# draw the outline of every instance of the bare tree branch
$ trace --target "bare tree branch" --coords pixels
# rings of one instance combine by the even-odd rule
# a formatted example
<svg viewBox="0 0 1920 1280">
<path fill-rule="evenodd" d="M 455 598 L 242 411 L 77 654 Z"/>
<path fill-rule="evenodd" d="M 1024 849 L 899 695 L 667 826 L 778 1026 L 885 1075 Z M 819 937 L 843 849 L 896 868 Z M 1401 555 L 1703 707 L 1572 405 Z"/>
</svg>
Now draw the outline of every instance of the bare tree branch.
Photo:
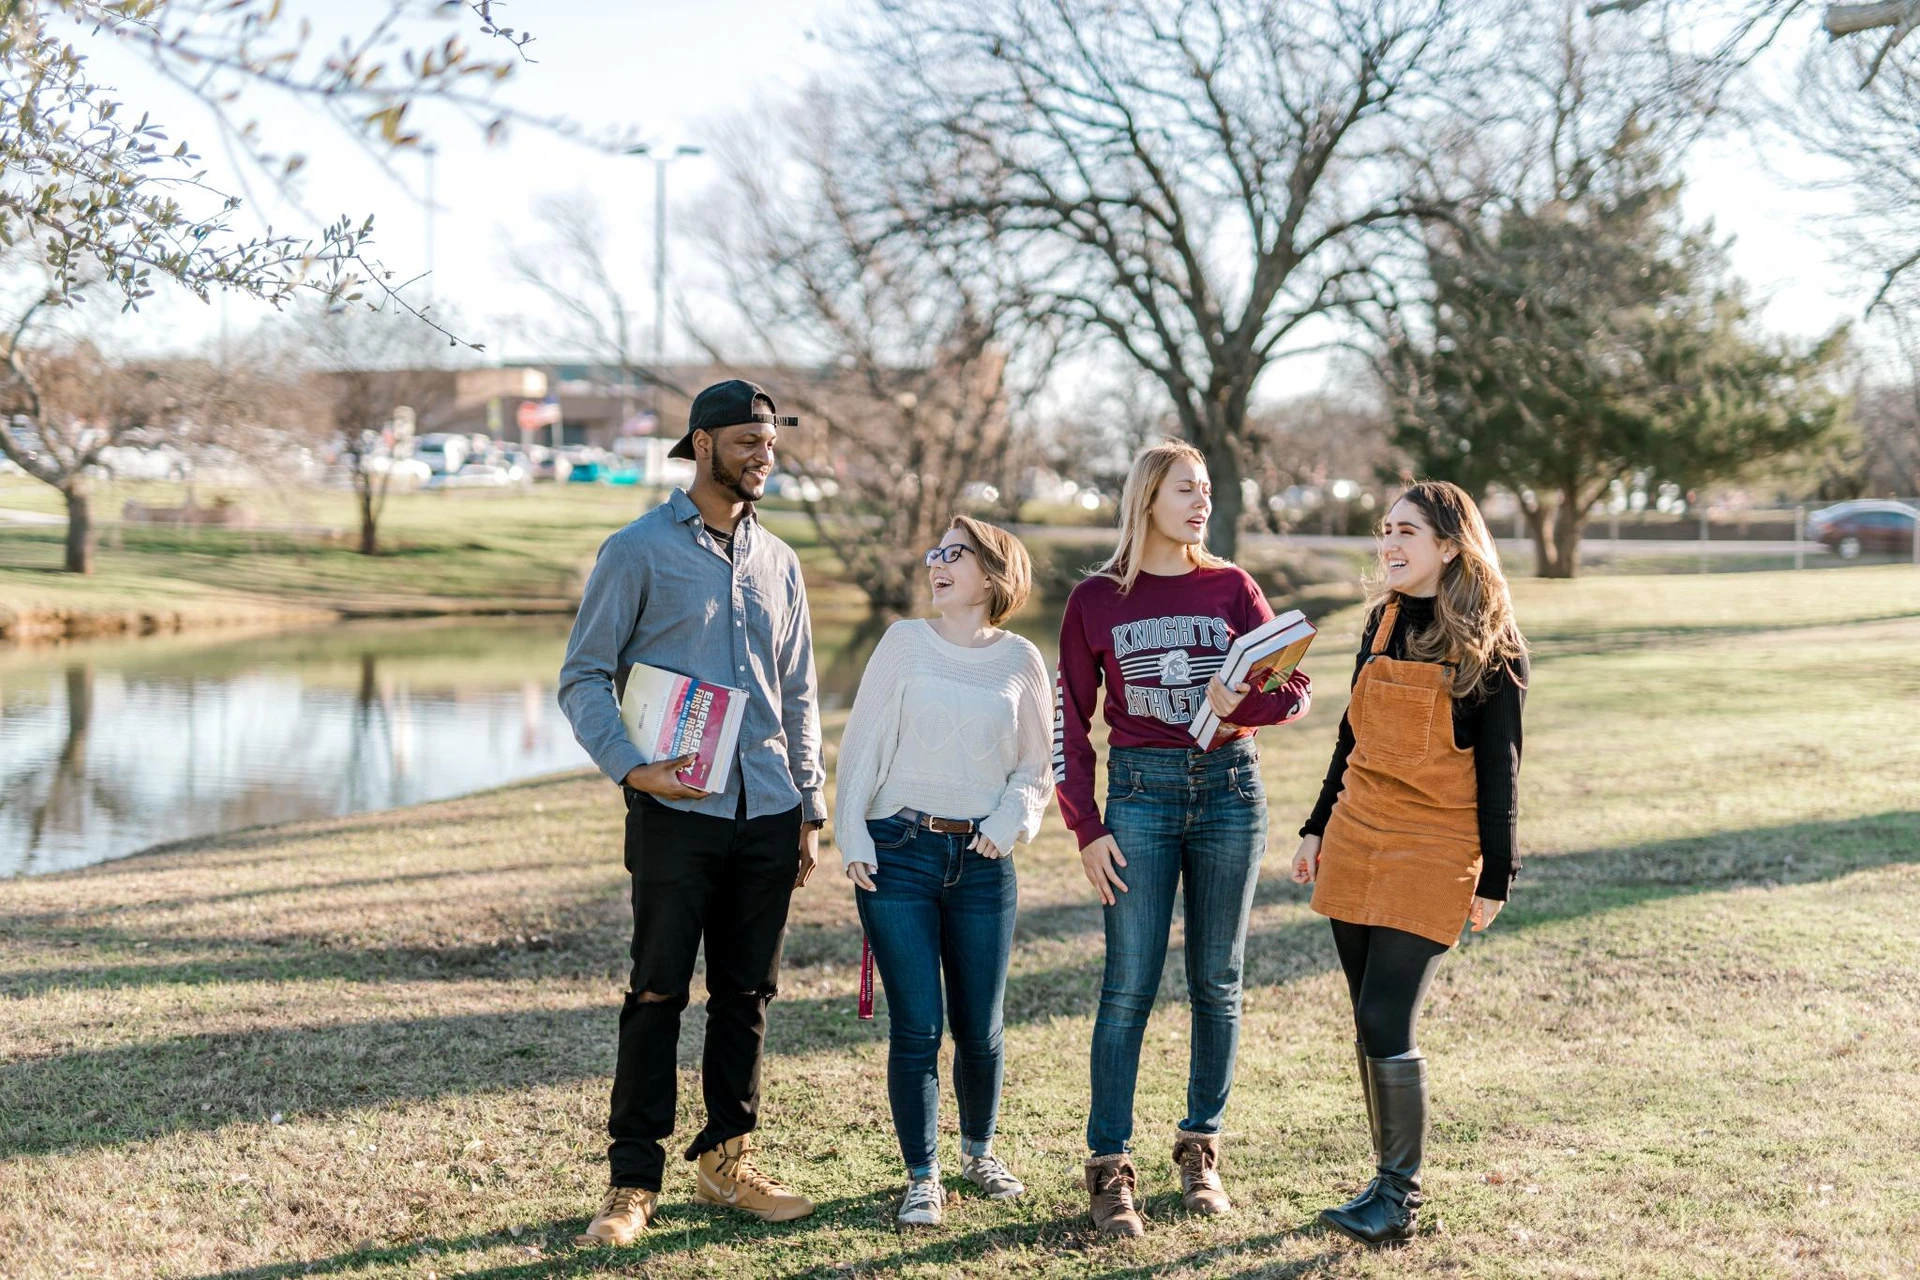
<svg viewBox="0 0 1920 1280">
<path fill-rule="evenodd" d="M 802 499 L 818 532 L 879 611 L 902 612 L 919 597 L 921 556 L 979 483 L 978 503 L 1012 502 L 1023 453 L 1019 410 L 1050 364 L 1047 329 L 1031 325 L 1022 361 L 1010 361 L 1007 338 L 1027 299 L 1008 284 L 1004 249 L 992 239 L 952 244 L 900 226 L 894 216 L 904 197 L 895 172 L 867 147 L 833 95 L 818 91 L 784 119 L 743 120 L 716 147 L 728 181 L 704 223 L 712 253 L 740 321 L 759 347 L 753 362 L 782 405 L 800 409 L 804 427 L 782 437 L 782 464 L 802 477 Z M 741 354 L 713 335 L 698 335 L 717 360 Z"/>
</svg>

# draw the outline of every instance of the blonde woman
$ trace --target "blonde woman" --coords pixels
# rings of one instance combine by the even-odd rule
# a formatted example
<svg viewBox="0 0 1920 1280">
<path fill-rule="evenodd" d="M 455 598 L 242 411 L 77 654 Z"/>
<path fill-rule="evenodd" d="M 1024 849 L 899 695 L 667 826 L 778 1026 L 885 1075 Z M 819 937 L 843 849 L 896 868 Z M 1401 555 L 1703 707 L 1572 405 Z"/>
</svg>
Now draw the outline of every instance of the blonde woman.
<svg viewBox="0 0 1920 1280">
<path fill-rule="evenodd" d="M 1408 1240 L 1416 1227 L 1428 1110 L 1426 1063 L 1414 1042 L 1418 1014 L 1436 967 L 1469 922 L 1476 933 L 1490 926 L 1505 902 L 1514 870 L 1516 801 L 1528 659 L 1491 537 L 1471 496 L 1453 484 L 1426 481 L 1408 488 L 1390 508 L 1381 530 L 1379 578 L 1371 584 L 1368 618 L 1356 664 L 1352 696 L 1318 803 L 1303 829 L 1292 872 L 1296 882 L 1315 884 L 1312 907 L 1330 920 L 1354 1009 L 1357 1055 L 1378 1174 L 1359 1197 L 1319 1215 L 1330 1226 L 1369 1245 Z"/>
<path fill-rule="evenodd" d="M 1204 456 L 1187 444 L 1169 441 L 1142 450 L 1124 487 L 1119 544 L 1106 564 L 1072 591 L 1061 627 L 1055 773 L 1062 816 L 1080 844 L 1083 870 L 1104 904 L 1105 970 L 1092 1044 L 1086 1180 L 1094 1223 L 1105 1235 L 1140 1236 L 1137 1171 L 1132 1161 L 1133 1103 L 1142 1037 L 1161 978 L 1177 894 L 1184 908 L 1186 977 L 1192 1012 L 1186 1118 L 1178 1128 L 1172 1154 L 1187 1208 L 1197 1213 L 1222 1214 L 1232 1207 L 1220 1181 L 1221 1127 L 1237 1055 L 1243 954 L 1249 914 L 1267 837 L 1267 808 L 1253 730 L 1305 715 L 1311 683 L 1301 671 L 1271 694 L 1225 687 L 1217 677 L 1232 640 L 1273 617 L 1264 595 L 1246 572 L 1206 550 L 1204 540 L 1213 504 Z M 1088 729 L 1103 685 L 1109 738 L 1107 806 L 1104 816 L 1094 800 L 1095 753 Z M 1210 752 L 1195 748 L 1189 724 L 1204 701 L 1241 734 Z"/>
<path fill-rule="evenodd" d="M 1014 844 L 1034 837 L 1051 794 L 1048 730 L 1053 716 L 1044 663 L 1035 646 L 1000 626 L 1030 594 L 1031 562 L 1019 539 L 996 527 L 961 515 L 925 559 L 937 618 L 900 621 L 886 632 L 864 672 L 841 744 L 835 817 L 836 838 L 887 999 L 889 1022 L 888 1095 L 909 1182 L 897 1216 L 903 1226 L 940 1224 L 945 1196 L 937 1153 L 938 1063 L 943 1017 L 942 985 L 953 1035 L 963 1177 L 991 1198 L 1015 1198 L 1025 1187 L 992 1152 L 1003 1072 L 1002 1007 L 1017 901 Z"/>
</svg>

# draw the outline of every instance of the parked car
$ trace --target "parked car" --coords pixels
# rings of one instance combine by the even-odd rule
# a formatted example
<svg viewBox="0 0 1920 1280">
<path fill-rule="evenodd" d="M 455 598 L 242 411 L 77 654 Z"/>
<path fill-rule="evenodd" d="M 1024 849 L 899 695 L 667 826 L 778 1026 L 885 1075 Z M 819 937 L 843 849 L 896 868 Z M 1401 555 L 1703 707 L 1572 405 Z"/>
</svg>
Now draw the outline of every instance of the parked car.
<svg viewBox="0 0 1920 1280">
<path fill-rule="evenodd" d="M 387 473 L 390 482 L 409 482 L 415 485 L 423 485 L 432 478 L 433 472 L 428 464 L 416 458 L 406 458 L 394 459 L 388 458 L 387 463 Z"/>
<path fill-rule="evenodd" d="M 444 475 L 458 472 L 472 451 L 467 436 L 448 433 L 434 433 L 417 438 L 414 442 L 414 456 L 428 466 L 435 475 Z"/>
<path fill-rule="evenodd" d="M 1808 517 L 1808 535 L 1844 559 L 1855 559 L 1864 552 L 1905 553 L 1912 551 L 1920 509 L 1897 501 L 1868 499 L 1839 503 L 1812 513 Z"/>
<path fill-rule="evenodd" d="M 425 488 L 432 491 L 474 488 L 514 488 L 518 482 L 511 478 L 506 469 L 488 464 L 469 464 L 454 472 L 436 474 L 426 482 Z"/>
<path fill-rule="evenodd" d="M 532 460 L 532 479 L 539 481 L 566 482 L 573 465 L 569 459 L 556 450 L 543 446 L 529 446 L 529 455 Z"/>
<path fill-rule="evenodd" d="M 117 481 L 134 480 L 155 480 L 184 481 L 192 473 L 193 461 L 172 445 L 163 444 L 149 448 L 126 446 L 110 446 L 100 451 L 97 464 Z"/>
</svg>

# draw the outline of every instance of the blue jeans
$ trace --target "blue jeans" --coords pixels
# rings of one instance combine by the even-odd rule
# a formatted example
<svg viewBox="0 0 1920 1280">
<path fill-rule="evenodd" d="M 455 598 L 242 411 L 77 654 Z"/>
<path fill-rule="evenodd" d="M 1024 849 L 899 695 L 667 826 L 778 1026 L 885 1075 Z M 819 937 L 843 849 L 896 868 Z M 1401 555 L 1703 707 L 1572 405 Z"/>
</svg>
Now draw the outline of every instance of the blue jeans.
<svg viewBox="0 0 1920 1280">
<path fill-rule="evenodd" d="M 1174 748 L 1116 748 L 1110 754 L 1106 823 L 1128 865 L 1118 872 L 1127 887 L 1104 912 L 1106 954 L 1101 996 L 1091 1048 L 1092 1103 L 1086 1135 L 1095 1157 L 1130 1151 L 1139 1054 L 1167 953 L 1176 886 L 1184 891 L 1186 981 L 1191 1005 L 1190 1066 L 1185 1131 L 1219 1133 L 1232 1080 L 1240 1025 L 1245 937 L 1266 840 L 1267 808 L 1256 749 L 1245 739 L 1208 753 Z"/>
<path fill-rule="evenodd" d="M 943 1026 L 942 979 L 955 1043 L 955 1082 L 964 1155 L 986 1154 L 994 1135 L 1003 1074 L 1003 1000 L 1017 904 L 1016 876 L 1011 856 L 991 860 L 967 848 L 973 836 L 937 834 L 895 817 L 868 821 L 879 859 L 874 891 L 855 890 L 858 913 L 870 942 L 887 1003 L 889 1022 L 888 1093 L 901 1153 L 913 1177 L 927 1177 L 937 1165 L 938 1058 Z"/>
</svg>

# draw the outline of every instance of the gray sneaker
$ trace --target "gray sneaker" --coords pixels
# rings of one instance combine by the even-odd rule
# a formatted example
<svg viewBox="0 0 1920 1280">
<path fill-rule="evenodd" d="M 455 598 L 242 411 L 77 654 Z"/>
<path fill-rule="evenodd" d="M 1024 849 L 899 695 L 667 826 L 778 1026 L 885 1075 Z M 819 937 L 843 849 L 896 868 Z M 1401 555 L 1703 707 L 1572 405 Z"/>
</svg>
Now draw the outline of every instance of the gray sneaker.
<svg viewBox="0 0 1920 1280">
<path fill-rule="evenodd" d="M 943 1223 L 945 1191 L 937 1173 L 925 1179 L 913 1179 L 909 1181 L 897 1216 L 897 1222 L 903 1226 L 937 1226 Z"/>
<path fill-rule="evenodd" d="M 963 1175 L 987 1196 L 994 1199 L 1010 1199 L 1024 1194 L 1025 1186 L 997 1157 L 990 1153 L 981 1156 L 964 1158 Z"/>
</svg>

